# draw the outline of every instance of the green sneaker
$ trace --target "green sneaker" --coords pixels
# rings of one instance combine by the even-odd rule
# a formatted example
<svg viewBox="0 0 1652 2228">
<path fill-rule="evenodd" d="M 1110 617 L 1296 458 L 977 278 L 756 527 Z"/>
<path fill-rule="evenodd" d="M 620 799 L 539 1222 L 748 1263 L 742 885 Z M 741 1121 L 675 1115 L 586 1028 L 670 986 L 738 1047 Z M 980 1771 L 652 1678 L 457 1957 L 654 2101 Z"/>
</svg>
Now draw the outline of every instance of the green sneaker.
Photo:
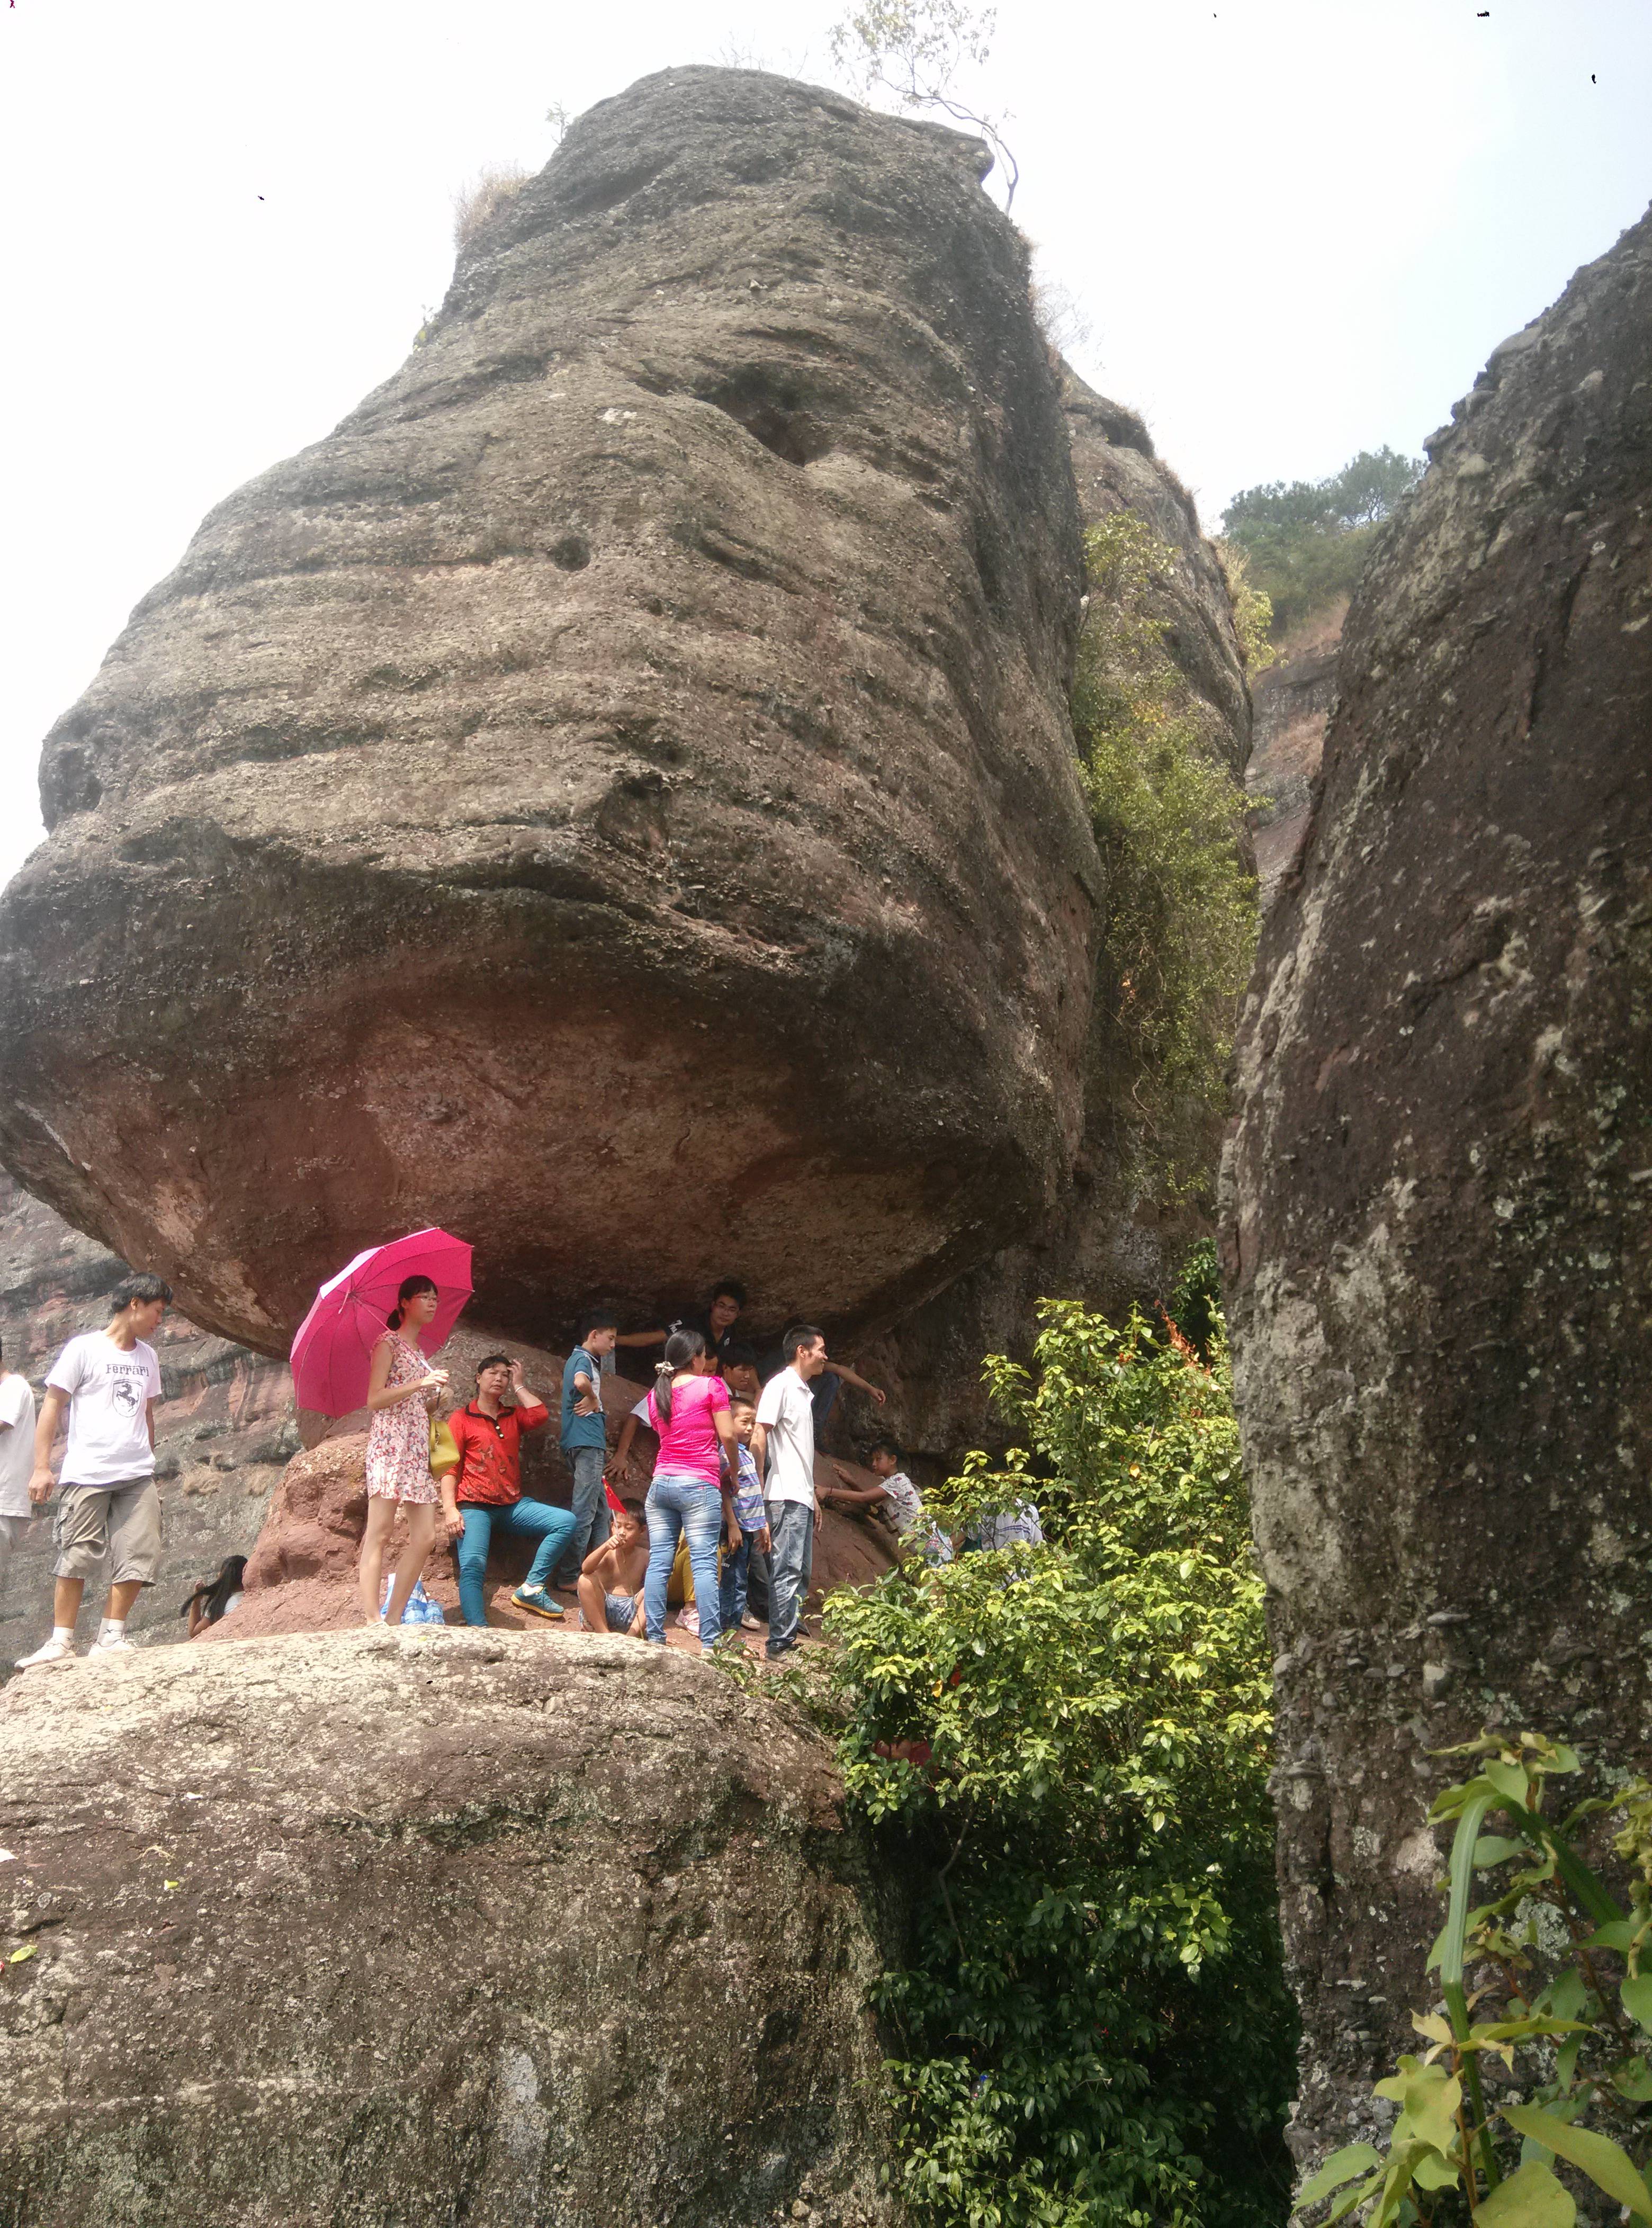
<svg viewBox="0 0 1652 2228">
<path fill-rule="evenodd" d="M 552 1621 L 565 1621 L 565 1613 L 561 1606 L 553 1600 L 542 1588 L 523 1586 L 516 1590 L 511 1597 L 514 1604 L 530 1613 Z"/>
</svg>

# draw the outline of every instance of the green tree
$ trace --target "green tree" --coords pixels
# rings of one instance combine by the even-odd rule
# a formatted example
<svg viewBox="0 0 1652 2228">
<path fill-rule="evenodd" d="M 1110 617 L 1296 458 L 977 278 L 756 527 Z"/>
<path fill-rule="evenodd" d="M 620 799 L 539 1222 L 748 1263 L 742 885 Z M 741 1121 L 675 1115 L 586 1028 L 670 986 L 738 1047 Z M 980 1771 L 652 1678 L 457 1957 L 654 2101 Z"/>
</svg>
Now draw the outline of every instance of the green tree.
<svg viewBox="0 0 1652 2228">
<path fill-rule="evenodd" d="M 1271 483 L 1242 490 L 1233 498 L 1223 515 L 1223 539 L 1245 555 L 1250 585 L 1271 599 L 1276 641 L 1341 597 L 1353 593 L 1379 528 L 1420 476 L 1424 463 L 1386 447 L 1361 452 L 1338 471 L 1318 482 Z"/>
<path fill-rule="evenodd" d="M 1138 1314 L 1122 1332 L 1073 1303 L 1046 1303 L 1031 1372 L 996 1356 L 985 1367 L 996 1406 L 1026 1444 L 998 1469 L 976 1455 L 932 1504 L 949 1528 L 1028 1498 L 1041 1509 L 1047 1544 L 970 1555 L 934 1571 L 908 1565 L 866 1594 L 839 1593 L 828 1606 L 836 1685 L 848 1717 L 842 1750 L 849 1796 L 887 1840 L 891 1860 L 928 1870 L 910 1963 L 884 1979 L 880 2007 L 900 2043 L 891 2072 L 902 2125 L 901 2193 L 931 2228 L 1257 2228 L 1284 2218 L 1290 2177 L 1279 2133 L 1291 2085 L 1294 2023 L 1282 1975 L 1273 1892 L 1268 1654 L 1220 1332 L 1207 1368 L 1177 1334 L 1155 1335 Z"/>
<path fill-rule="evenodd" d="M 1012 205 L 1020 174 L 1015 158 L 1001 134 L 1004 117 L 988 115 L 970 104 L 957 89 L 959 73 L 969 67 L 985 67 L 996 29 L 996 10 L 973 8 L 964 0 L 864 0 L 848 9 L 830 33 L 829 42 L 834 62 L 863 99 L 885 93 L 907 110 L 937 112 L 978 133 L 990 145 L 1006 181 L 1006 211 Z"/>
<path fill-rule="evenodd" d="M 1212 1121 L 1226 1108 L 1226 1072 L 1237 1000 L 1249 976 L 1256 932 L 1255 884 L 1244 842 L 1245 796 L 1207 736 L 1199 712 L 1166 648 L 1160 592 L 1176 554 L 1137 513 L 1119 510 L 1093 525 L 1085 535 L 1091 593 L 1072 703 L 1080 762 L 1104 870 L 1106 1039 L 1098 1053 L 1111 1074 L 1127 1079 L 1116 1093 L 1134 1133 L 1137 1179 L 1169 1195 L 1201 1190 L 1209 1181 Z"/>
</svg>

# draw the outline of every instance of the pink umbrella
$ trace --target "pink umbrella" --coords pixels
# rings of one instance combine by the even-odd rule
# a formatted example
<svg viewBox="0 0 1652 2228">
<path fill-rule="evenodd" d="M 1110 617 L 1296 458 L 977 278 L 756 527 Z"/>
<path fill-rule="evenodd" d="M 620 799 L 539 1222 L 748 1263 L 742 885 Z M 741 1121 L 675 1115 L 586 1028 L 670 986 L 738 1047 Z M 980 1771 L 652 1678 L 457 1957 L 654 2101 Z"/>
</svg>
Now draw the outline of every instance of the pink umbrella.
<svg viewBox="0 0 1652 2228">
<path fill-rule="evenodd" d="M 402 1281 L 414 1275 L 428 1276 L 437 1286 L 439 1307 L 432 1322 L 417 1334 L 418 1345 L 429 1355 L 442 1348 L 471 1292 L 471 1245 L 433 1226 L 363 1252 L 321 1287 L 292 1343 L 291 1360 L 298 1405 L 336 1418 L 362 1406 L 367 1398 L 372 1350 L 384 1331 Z"/>
</svg>

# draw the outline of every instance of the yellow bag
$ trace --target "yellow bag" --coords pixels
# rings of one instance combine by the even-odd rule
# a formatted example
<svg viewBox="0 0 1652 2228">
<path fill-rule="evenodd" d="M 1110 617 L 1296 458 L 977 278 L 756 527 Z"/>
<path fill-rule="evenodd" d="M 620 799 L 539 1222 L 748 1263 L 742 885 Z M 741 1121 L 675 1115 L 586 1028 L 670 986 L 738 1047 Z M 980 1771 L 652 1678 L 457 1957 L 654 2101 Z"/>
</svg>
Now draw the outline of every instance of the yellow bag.
<svg viewBox="0 0 1652 2228">
<path fill-rule="evenodd" d="M 429 1466 L 433 1475 L 440 1479 L 459 1468 L 461 1458 L 457 1439 L 446 1418 L 432 1417 L 430 1422 Z"/>
</svg>

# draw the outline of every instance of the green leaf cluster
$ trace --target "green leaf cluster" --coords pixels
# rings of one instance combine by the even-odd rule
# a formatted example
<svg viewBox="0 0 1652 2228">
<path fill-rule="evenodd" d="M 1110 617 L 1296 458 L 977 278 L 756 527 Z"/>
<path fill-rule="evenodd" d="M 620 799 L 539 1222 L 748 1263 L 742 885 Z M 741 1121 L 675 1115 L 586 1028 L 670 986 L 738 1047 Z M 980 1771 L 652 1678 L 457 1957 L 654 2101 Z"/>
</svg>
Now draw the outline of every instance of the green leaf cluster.
<svg viewBox="0 0 1652 2228">
<path fill-rule="evenodd" d="M 1031 1369 L 996 1356 L 984 1365 L 994 1402 L 1021 1444 L 1001 1465 L 976 1455 L 929 1503 L 949 1531 L 1025 1497 L 1038 1503 L 1047 1544 L 968 1555 L 938 1570 L 909 1562 L 868 1593 L 834 1596 L 827 1613 L 846 1728 L 840 1747 L 849 1796 L 881 1838 L 886 1858 L 925 1879 L 910 1958 L 883 1982 L 880 2006 L 900 2043 L 890 2071 L 902 2122 L 901 2193 L 919 2219 L 938 2228 L 1257 2227 L 1284 2218 L 1290 2176 L 1279 2135 L 1291 2085 L 1294 2018 L 1282 1978 L 1273 1889 L 1269 1665 L 1225 1351 L 1217 1324 L 1208 1367 L 1170 1327 L 1156 1333 L 1138 1314 L 1122 1330 L 1073 1303 L 1045 1303 Z"/>
<path fill-rule="evenodd" d="M 1271 601 L 1273 639 L 1277 642 L 1342 597 L 1353 594 L 1379 527 L 1420 476 L 1424 462 L 1385 447 L 1359 453 L 1338 471 L 1317 482 L 1271 483 L 1239 491 L 1229 503 L 1221 522 L 1225 542 L 1245 554 L 1248 585 Z"/>
<path fill-rule="evenodd" d="M 1581 1770 L 1575 1751 L 1529 1731 L 1513 1737 L 1493 1733 L 1441 1753 L 1475 1759 L 1478 1770 L 1436 1799 L 1430 1821 L 1456 1822 L 1447 1878 L 1447 1920 L 1427 1962 L 1440 1973 L 1443 2006 L 1411 2021 L 1430 2046 L 1420 2058 L 1407 2054 L 1373 2092 L 1400 2107 L 1384 2151 L 1361 2142 L 1335 2152 L 1299 2192 L 1299 2212 L 1330 2198 L 1325 2225 L 1357 2212 L 1367 2228 L 1428 2228 L 1444 2202 L 1452 2220 L 1464 2209 L 1476 2228 L 1573 2228 L 1577 2199 L 1555 2167 L 1563 2161 L 1634 2219 L 1652 2224 L 1652 2197 L 1644 2175 L 1652 2141 L 1652 1975 L 1639 1969 L 1652 1942 L 1652 1788 L 1642 1781 L 1576 1802 L 1558 1819 L 1546 1815 L 1548 1783 Z M 1606 1813 L 1618 1819 L 1614 1853 L 1634 1869 L 1628 1912 L 1579 1852 L 1579 1838 Z M 1481 2071 L 1488 2057 L 1500 2063 L 1502 2087 L 1489 2109 Z M 1556 1962 L 1539 1952 L 1544 1937 L 1571 1943 Z M 1495 1875 L 1488 1900 L 1474 1901 L 1481 1875 Z M 1464 1977 L 1473 1972 L 1482 1983 L 1471 1996 Z M 1501 1820 L 1507 1831 L 1485 1832 L 1487 1820 Z"/>
<path fill-rule="evenodd" d="M 1256 887 L 1245 837 L 1245 794 L 1213 747 L 1165 643 L 1169 621 L 1160 615 L 1161 596 L 1176 554 L 1137 514 L 1120 510 L 1090 528 L 1085 538 L 1091 592 L 1072 701 L 1081 769 L 1105 877 L 1105 1034 L 1098 1056 L 1117 1080 L 1112 1097 L 1126 1108 L 1137 1181 L 1175 1197 L 1208 1182 L 1213 1124 L 1226 1108 L 1226 1072 L 1238 998 L 1248 977 L 1256 936 Z"/>
</svg>

